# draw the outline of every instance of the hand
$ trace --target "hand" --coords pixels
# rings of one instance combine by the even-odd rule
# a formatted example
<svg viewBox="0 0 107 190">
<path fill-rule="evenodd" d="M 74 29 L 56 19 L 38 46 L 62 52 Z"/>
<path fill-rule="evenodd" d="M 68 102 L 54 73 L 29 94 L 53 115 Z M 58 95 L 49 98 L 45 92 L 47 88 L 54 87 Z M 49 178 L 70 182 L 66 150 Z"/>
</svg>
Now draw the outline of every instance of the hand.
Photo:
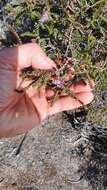
<svg viewBox="0 0 107 190">
<path fill-rule="evenodd" d="M 18 47 L 2 49 L 0 52 L 0 137 L 7 137 L 12 136 L 26 132 L 30 129 L 36 126 L 44 119 L 48 116 L 65 110 L 71 110 L 80 107 L 81 105 L 79 102 L 72 98 L 67 96 L 63 97 L 56 101 L 52 107 L 48 104 L 47 97 L 51 96 L 51 91 L 46 91 L 45 86 L 38 90 L 31 87 L 27 89 L 25 93 L 19 93 L 15 90 L 19 85 L 21 81 L 19 74 L 22 69 L 31 66 L 35 69 L 39 68 L 42 69 L 51 69 L 55 67 L 55 63 L 47 57 L 40 47 L 34 43 L 29 43 L 31 44 L 22 45 Z M 85 105 L 90 103 L 93 99 L 92 89 L 91 89 L 89 84 L 85 85 L 81 82 L 71 86 L 71 88 L 76 94 L 76 95 Z M 27 81 L 22 83 L 21 87 L 23 88 L 28 85 L 32 81 Z"/>
</svg>

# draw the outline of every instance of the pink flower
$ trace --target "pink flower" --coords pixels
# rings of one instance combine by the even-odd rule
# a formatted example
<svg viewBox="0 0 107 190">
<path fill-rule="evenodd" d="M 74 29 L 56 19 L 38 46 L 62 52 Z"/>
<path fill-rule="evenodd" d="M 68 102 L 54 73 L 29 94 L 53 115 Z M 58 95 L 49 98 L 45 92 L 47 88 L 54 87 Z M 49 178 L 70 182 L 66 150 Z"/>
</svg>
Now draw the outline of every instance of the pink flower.
<svg viewBox="0 0 107 190">
<path fill-rule="evenodd" d="M 39 23 L 43 23 L 42 24 L 48 21 L 49 20 L 49 16 L 47 11 L 45 11 L 41 17 L 39 21 L 41 22 Z"/>
<path fill-rule="evenodd" d="M 54 80 L 53 79 L 52 84 L 59 88 L 62 88 L 64 84 L 64 81 L 60 80 Z"/>
</svg>

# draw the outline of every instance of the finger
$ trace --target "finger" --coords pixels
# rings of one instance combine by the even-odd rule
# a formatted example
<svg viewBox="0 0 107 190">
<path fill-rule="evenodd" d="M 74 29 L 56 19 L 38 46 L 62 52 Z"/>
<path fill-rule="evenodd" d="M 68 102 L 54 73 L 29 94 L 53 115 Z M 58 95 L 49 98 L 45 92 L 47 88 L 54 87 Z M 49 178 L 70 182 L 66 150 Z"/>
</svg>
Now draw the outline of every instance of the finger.
<svg viewBox="0 0 107 190">
<path fill-rule="evenodd" d="M 77 82 L 75 82 L 75 83 L 71 85 L 70 90 L 74 92 L 75 93 L 85 92 L 89 92 L 93 90 L 90 86 L 90 84 L 88 83 L 85 84 L 81 81 Z M 46 93 L 47 98 L 49 98 L 55 95 L 55 92 L 53 90 L 49 89 L 48 90 L 47 88 Z M 95 84 L 93 80 L 92 81 L 93 89 L 95 85 Z M 64 93 L 60 95 L 65 96 L 68 94 Z"/>
<path fill-rule="evenodd" d="M 51 69 L 56 67 L 55 63 L 50 59 L 47 56 L 41 48 L 35 43 L 27 43 L 29 44 L 22 45 L 18 47 L 18 65 L 19 69 L 23 69 L 28 67 L 31 66 L 36 69 Z"/>
<path fill-rule="evenodd" d="M 90 87 L 90 83 L 88 82 L 85 84 L 82 80 L 77 82 L 76 82 L 71 85 L 70 89 L 76 93 L 81 92 L 88 92 L 93 90 L 95 86 L 95 84 L 93 80 L 91 80 L 92 85 Z"/>
<path fill-rule="evenodd" d="M 50 115 L 60 112 L 68 110 L 72 110 L 78 108 L 82 106 L 80 102 L 77 100 L 71 97 L 61 97 L 60 99 L 55 102 L 53 106 L 49 108 L 49 113 L 48 111 L 49 115 Z M 93 99 L 94 97 L 92 93 L 90 92 L 83 92 L 85 93 L 80 93 L 76 94 L 76 96 L 79 100 L 83 102 L 85 106 L 86 105 L 89 104 Z"/>
<path fill-rule="evenodd" d="M 73 67 L 71 67 L 67 72 L 64 77 L 66 81 L 68 80 L 72 80 L 73 79 L 75 75 L 75 71 Z"/>
<path fill-rule="evenodd" d="M 35 92 L 35 93 L 31 98 L 32 101 L 38 111 L 39 117 L 40 115 L 40 120 L 44 120 L 42 119 L 46 118 L 48 112 L 49 106 L 47 100 L 45 96 L 45 86 L 42 87 Z"/>
<path fill-rule="evenodd" d="M 50 89 L 46 89 L 46 97 L 49 98 L 53 97 L 55 94 L 55 92 L 54 91 Z"/>
</svg>

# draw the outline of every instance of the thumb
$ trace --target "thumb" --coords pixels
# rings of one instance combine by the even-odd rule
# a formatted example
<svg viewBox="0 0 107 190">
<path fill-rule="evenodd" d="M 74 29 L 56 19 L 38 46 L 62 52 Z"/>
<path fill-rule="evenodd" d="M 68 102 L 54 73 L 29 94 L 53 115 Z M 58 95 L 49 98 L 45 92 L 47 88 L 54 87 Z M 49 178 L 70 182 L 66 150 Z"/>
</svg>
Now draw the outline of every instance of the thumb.
<svg viewBox="0 0 107 190">
<path fill-rule="evenodd" d="M 35 43 L 27 43 L 29 44 L 22 45 L 18 47 L 18 65 L 19 69 L 23 69 L 28 67 L 31 66 L 36 69 L 49 69 L 56 68 L 56 66 L 54 62 L 49 58 L 47 56 L 41 48 Z"/>
</svg>

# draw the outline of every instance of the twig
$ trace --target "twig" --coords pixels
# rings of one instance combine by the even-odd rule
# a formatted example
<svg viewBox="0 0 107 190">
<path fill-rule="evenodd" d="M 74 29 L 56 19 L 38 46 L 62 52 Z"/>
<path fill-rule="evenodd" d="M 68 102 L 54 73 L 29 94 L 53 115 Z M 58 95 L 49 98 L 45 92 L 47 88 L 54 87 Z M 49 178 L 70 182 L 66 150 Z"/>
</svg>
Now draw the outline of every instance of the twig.
<svg viewBox="0 0 107 190">
<path fill-rule="evenodd" d="M 24 141 L 25 141 L 25 140 L 27 136 L 28 132 L 24 134 L 23 138 L 22 138 L 20 143 L 16 151 L 16 154 L 14 155 L 18 155 L 19 154 Z"/>
<path fill-rule="evenodd" d="M 67 49 L 66 50 L 65 55 L 67 58 L 69 48 L 70 46 L 72 34 L 73 29 L 71 29 L 68 41 Z"/>
<path fill-rule="evenodd" d="M 83 102 L 78 98 L 77 97 L 75 93 L 68 88 L 66 86 L 63 90 L 63 92 L 67 93 L 67 95 L 73 98 L 81 104 L 81 106 L 85 107 L 83 106 L 85 106 Z"/>
<path fill-rule="evenodd" d="M 17 40 L 18 44 L 22 44 L 22 42 L 18 34 L 14 28 L 10 25 L 8 27 L 10 31 L 15 37 Z"/>
<path fill-rule="evenodd" d="M 97 6 L 102 3 L 106 2 L 106 0 L 100 0 L 98 1 L 94 4 L 89 7 L 89 8 L 93 8 Z"/>
</svg>

